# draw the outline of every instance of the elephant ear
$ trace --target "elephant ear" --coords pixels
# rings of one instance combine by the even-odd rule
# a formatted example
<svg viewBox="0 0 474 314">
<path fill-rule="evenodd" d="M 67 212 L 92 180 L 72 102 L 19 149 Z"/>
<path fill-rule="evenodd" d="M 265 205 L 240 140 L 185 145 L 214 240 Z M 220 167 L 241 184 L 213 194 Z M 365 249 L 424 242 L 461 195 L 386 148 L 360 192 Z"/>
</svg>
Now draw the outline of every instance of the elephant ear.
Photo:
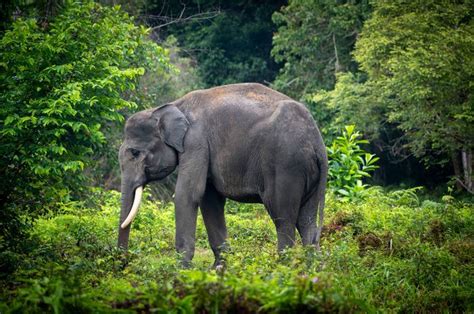
<svg viewBox="0 0 474 314">
<path fill-rule="evenodd" d="M 184 138 L 189 126 L 189 122 L 184 115 L 179 109 L 172 105 L 165 105 L 156 109 L 151 115 L 158 121 L 160 135 L 166 144 L 176 149 L 180 153 L 184 152 Z"/>
</svg>

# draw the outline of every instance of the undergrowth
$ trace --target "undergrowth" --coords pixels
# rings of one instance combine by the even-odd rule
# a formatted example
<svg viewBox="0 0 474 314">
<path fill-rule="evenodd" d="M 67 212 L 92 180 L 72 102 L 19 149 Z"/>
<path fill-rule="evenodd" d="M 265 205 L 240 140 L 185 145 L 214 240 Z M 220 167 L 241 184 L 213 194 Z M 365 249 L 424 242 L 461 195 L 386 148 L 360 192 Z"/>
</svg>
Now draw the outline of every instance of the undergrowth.
<svg viewBox="0 0 474 314">
<path fill-rule="evenodd" d="M 279 256 L 276 252 L 276 235 L 272 222 L 262 206 L 227 202 L 226 215 L 231 250 L 226 255 L 226 268 L 210 269 L 213 259 L 202 220 L 198 221 L 196 252 L 192 269 L 179 269 L 174 246 L 174 206 L 145 200 L 132 227 L 129 254 L 125 255 L 116 249 L 119 203 L 119 193 L 98 191 L 87 204 L 64 204 L 58 213 L 37 220 L 33 225 L 28 242 L 29 252 L 22 255 L 6 251 L 0 253 L 1 268 L 12 270 L 1 275 L 0 312 L 34 313 L 39 312 L 69 313 L 100 312 L 216 313 L 293 312 L 376 312 L 380 311 L 413 312 L 474 312 L 474 204 L 448 198 L 441 201 L 420 200 L 415 190 L 385 192 L 378 188 L 370 188 L 365 192 L 364 201 L 357 203 L 339 202 L 330 194 L 328 198 L 321 253 L 299 244 Z"/>
</svg>

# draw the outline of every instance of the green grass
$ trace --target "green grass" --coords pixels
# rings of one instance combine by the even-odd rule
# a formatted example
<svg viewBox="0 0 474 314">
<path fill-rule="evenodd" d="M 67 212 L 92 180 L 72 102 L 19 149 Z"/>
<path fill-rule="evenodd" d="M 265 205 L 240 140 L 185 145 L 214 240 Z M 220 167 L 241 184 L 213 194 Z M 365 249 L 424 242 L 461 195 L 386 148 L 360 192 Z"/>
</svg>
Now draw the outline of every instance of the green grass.
<svg viewBox="0 0 474 314">
<path fill-rule="evenodd" d="M 227 267 L 218 271 L 210 269 L 213 259 L 202 220 L 198 221 L 196 254 L 191 269 L 183 270 L 178 267 L 178 258 L 174 249 L 174 205 L 145 201 L 132 228 L 129 253 L 126 257 L 115 248 L 120 196 L 114 192 L 97 192 L 90 201 L 95 206 L 63 205 L 58 213 L 37 220 L 32 227 L 28 253 L 20 255 L 8 251 L 0 253 L 1 263 L 12 263 L 13 274 L 3 274 L 0 284 L 0 312 L 53 312 L 57 313 L 100 312 L 157 312 L 161 313 L 222 312 L 244 313 L 249 312 L 400 312 L 474 312 L 474 204 L 447 197 L 442 201 L 420 200 L 413 190 L 385 192 L 378 188 L 367 190 L 365 200 L 357 204 L 339 202 L 329 194 L 321 254 L 299 245 L 281 255 L 276 254 L 276 237 L 273 224 L 262 206 L 227 203 L 226 214 L 231 251 L 226 255 Z"/>
</svg>

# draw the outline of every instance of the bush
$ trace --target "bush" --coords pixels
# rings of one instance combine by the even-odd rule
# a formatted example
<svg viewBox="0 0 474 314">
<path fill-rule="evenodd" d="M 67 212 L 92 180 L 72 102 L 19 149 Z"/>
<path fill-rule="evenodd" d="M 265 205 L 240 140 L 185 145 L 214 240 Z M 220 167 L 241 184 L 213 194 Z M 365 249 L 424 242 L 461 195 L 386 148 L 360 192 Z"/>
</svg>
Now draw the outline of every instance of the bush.
<svg viewBox="0 0 474 314">
<path fill-rule="evenodd" d="M 39 26 L 35 20 L 17 20 L 0 41 L 0 65 L 2 69 L 0 77 L 0 99 L 2 103 L 0 114 L 1 130 L 2 178 L 7 178 L 6 183 L 2 182 L 2 192 L 12 201 L 22 199 L 22 203 L 28 203 L 32 199 L 37 202 L 43 202 L 63 196 L 67 193 L 66 189 L 81 178 L 80 172 L 90 161 L 90 157 L 99 152 L 106 142 L 102 128 L 106 122 L 123 122 L 123 117 L 118 110 L 135 107 L 134 103 L 122 99 L 122 92 L 133 89 L 137 78 L 144 74 L 146 67 L 169 66 L 164 50 L 147 39 L 148 30 L 133 25 L 133 19 L 117 7 L 109 8 L 88 1 L 69 5 L 61 14 L 46 27 Z"/>
<path fill-rule="evenodd" d="M 355 125 L 350 125 L 345 127 L 342 136 L 337 137 L 328 148 L 329 168 L 329 185 L 342 199 L 347 201 L 352 200 L 356 200 L 362 197 L 362 192 L 367 186 L 361 182 L 363 177 L 370 177 L 369 173 L 378 168 L 375 163 L 380 159 L 372 154 L 365 152 L 359 145 L 368 143 L 368 141 L 360 139 L 362 134 L 355 132 Z"/>
<path fill-rule="evenodd" d="M 154 68 L 166 69 L 169 64 L 165 50 L 147 39 L 148 30 L 134 25 L 133 19 L 118 8 L 103 7 L 91 1 L 69 3 L 62 12 L 48 24 L 40 24 L 34 19 L 18 19 L 0 40 L 0 146 L 0 207 L 9 209 L 0 211 L 2 239 L 12 245 L 12 237 L 23 225 L 19 212 L 45 212 L 58 202 L 69 200 L 72 191 L 75 196 L 83 189 L 84 176 L 82 170 L 105 151 L 107 146 L 104 128 L 124 120 L 120 110 L 136 107 L 136 104 L 123 98 L 124 93 L 135 88 L 136 81 L 147 69 Z"/>
</svg>

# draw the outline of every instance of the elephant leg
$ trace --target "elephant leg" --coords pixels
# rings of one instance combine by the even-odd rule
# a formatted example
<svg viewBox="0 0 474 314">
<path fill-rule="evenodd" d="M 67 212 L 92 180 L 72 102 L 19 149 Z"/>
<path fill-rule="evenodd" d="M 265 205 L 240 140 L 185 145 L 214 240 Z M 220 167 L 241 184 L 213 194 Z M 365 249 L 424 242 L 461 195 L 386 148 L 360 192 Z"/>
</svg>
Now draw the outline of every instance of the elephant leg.
<svg viewBox="0 0 474 314">
<path fill-rule="evenodd" d="M 204 222 L 207 232 L 210 245 L 215 257 L 214 267 L 222 263 L 221 251 L 225 250 L 226 244 L 227 232 L 224 214 L 224 207 L 226 199 L 215 190 L 214 186 L 208 184 L 200 205 L 201 210 Z"/>
<path fill-rule="evenodd" d="M 281 252 L 285 249 L 294 246 L 295 238 L 295 226 L 294 222 L 288 219 L 278 217 L 278 218 L 273 219 L 274 223 L 276 227 L 278 244 L 278 251 Z"/>
<path fill-rule="evenodd" d="M 177 252 L 182 254 L 182 263 L 184 267 L 189 267 L 191 261 L 194 255 L 195 247 L 196 226 L 197 216 L 197 208 L 204 194 L 206 183 L 207 167 L 202 167 L 190 163 L 186 163 L 184 159 L 180 166 L 175 193 L 175 211 L 176 233 L 176 240 L 175 244 Z"/>
<path fill-rule="evenodd" d="M 316 224 L 317 204 L 317 196 L 315 192 L 308 200 L 300 209 L 298 217 L 296 226 L 298 231 L 301 236 L 303 245 L 314 245 L 319 246 L 316 242 L 317 228 Z"/>
<path fill-rule="evenodd" d="M 295 240 L 295 231 L 301 197 L 304 185 L 299 182 L 299 178 L 288 176 L 281 176 L 275 180 L 274 188 L 270 192 L 264 199 L 265 206 L 267 209 L 276 227 L 278 243 L 278 251 L 280 252 L 289 247 L 293 247 Z"/>
</svg>

